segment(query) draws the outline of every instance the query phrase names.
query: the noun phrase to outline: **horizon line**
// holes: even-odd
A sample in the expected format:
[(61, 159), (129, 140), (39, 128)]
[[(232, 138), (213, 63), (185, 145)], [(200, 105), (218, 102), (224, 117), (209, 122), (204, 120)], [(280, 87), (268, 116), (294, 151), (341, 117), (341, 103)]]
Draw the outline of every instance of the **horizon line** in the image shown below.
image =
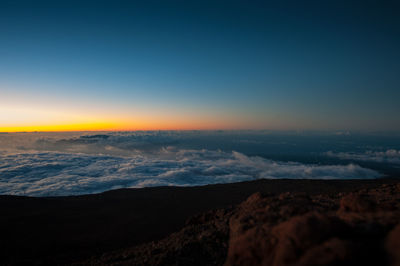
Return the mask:
[(116, 132), (149, 132), (160, 131), (165, 132), (172, 131), (189, 132), (193, 131), (212, 132), (216, 132), (220, 131), (227, 132), (231, 131), (232, 132), (248, 131), (257, 132), (281, 132), (316, 133), (334, 133), (337, 135), (347, 135), (364, 133), (365, 134), (400, 134), (400, 131), (390, 130), (381, 131), (377, 130), (350, 130), (336, 129), (338, 130), (330, 129), (325, 130), (321, 129), (252, 129), (248, 129), (136, 129), (128, 130), (130, 129), (114, 130), (37, 130), (15, 131), (3, 131), (2, 132), (0, 128), (0, 134), (15, 133), (57, 133), (90, 132), (105, 132), (109, 133)]

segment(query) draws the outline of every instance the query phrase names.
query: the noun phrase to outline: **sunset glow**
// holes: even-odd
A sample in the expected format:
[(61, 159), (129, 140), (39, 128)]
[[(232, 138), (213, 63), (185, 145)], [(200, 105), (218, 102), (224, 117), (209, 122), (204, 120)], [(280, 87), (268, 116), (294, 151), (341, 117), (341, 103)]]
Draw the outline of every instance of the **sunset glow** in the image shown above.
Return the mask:
[(161, 1), (156, 4), (124, 1), (115, 5), (107, 2), (93, 6), (84, 1), (65, 6), (57, 1), (38, 3), (28, 1), (22, 5), (2, 3), (0, 7), (1, 26), (0, 47), (0, 132), (25, 131), (172, 130), (233, 130), (238, 129), (261, 130), (311, 130), (400, 131), (399, 105), (397, 101), (400, 97), (398, 68), (400, 60), (397, 18), (387, 14), (384, 19), (377, 19), (368, 12), (361, 12), (362, 16), (356, 19), (333, 2), (316, 18), (317, 7), (308, 9), (297, 3), (289, 6), (260, 3), (244, 9), (239, 2), (229, 4), (213, 3), (213, 11), (201, 2), (173, 4)]
[(232, 122), (226, 121), (212, 121), (212, 119), (208, 119), (198, 120), (190, 122), (190, 119), (184, 120), (186, 119), (164, 120), (162, 119), (158, 120), (154, 118), (143, 118), (129, 121), (128, 119), (124, 121), (116, 118), (115, 120), (106, 121), (96, 120), (90, 120), (74, 122), (43, 122), (39, 123), (37, 122), (33, 123), (27, 122), (19, 124), (16, 123), (9, 125), (3, 123), (0, 127), (0, 132), (26, 132), (43, 131), (47, 132), (54, 131), (122, 131), (149, 130), (209, 130), (224, 129), (228, 130), (249, 129), (245, 126), (239, 127)]
[(400, 158), (400, 1), (309, 0), (261, 1), (229, 0), (0, 0), (0, 201), (1, 265), (301, 265), (400, 264), (400, 223)]
[(11, 108), (0, 107), (0, 132), (12, 132), (53, 131), (111, 131), (115, 130), (120, 131), (145, 130), (192, 130), (239, 129), (256, 128), (257, 121), (249, 119), (244, 123), (238, 124), (234, 116), (224, 115), (220, 115), (220, 117), (215, 117), (205, 114), (179, 114), (172, 112), (159, 113), (149, 112), (146, 114), (137, 114), (127, 115), (122, 113), (118, 114), (99, 113), (96, 115), (94, 111), (86, 114), (82, 111), (53, 110), (49, 110), (37, 108), (25, 108), (21, 107), (17, 109)]

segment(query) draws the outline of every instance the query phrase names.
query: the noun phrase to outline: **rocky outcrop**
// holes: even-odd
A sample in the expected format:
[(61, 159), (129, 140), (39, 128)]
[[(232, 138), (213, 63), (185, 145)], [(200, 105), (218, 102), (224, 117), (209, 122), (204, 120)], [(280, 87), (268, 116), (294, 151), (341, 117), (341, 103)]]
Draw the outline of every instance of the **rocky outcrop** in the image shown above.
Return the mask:
[(338, 193), (314, 195), (295, 193), (284, 193), (277, 196), (264, 196), (258, 192), (234, 208), (212, 211), (192, 217), (182, 230), (162, 240), (107, 254), (83, 263), (95, 265), (195, 265), (291, 265), (400, 265), (400, 184), (388, 184), (372, 189), (365, 189), (350, 193)]
[(400, 187), (385, 185), (379, 188), (346, 194), (309, 196), (287, 193), (275, 198), (264, 198), (255, 193), (238, 207), (230, 219), (230, 231), (229, 250), (225, 265), (341, 265), (346, 264), (383, 265), (387, 264), (400, 265), (400, 226), (396, 224), (400, 223)]

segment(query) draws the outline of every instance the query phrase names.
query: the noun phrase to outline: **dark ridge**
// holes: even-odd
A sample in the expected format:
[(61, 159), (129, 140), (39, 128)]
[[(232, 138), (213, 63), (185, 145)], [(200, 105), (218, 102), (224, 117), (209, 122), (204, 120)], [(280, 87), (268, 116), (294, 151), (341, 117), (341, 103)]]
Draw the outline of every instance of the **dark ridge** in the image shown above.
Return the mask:
[(357, 180), (287, 180), (259, 180), (248, 182), (202, 186), (198, 187), (160, 187), (137, 189), (120, 189), (97, 194), (79, 196), (57, 197), (44, 197), (40, 198), (16, 196), (0, 196), (0, 209), (1, 215), (0, 224), (1, 232), (0, 252), (1, 264), (67, 264), (107, 252), (137, 245), (162, 238), (182, 228), (191, 216), (214, 209), (228, 208), (241, 202), (256, 191), (264, 195), (275, 195), (289, 191), (293, 193), (305, 193), (312, 195), (354, 191), (399, 182), (395, 179)]

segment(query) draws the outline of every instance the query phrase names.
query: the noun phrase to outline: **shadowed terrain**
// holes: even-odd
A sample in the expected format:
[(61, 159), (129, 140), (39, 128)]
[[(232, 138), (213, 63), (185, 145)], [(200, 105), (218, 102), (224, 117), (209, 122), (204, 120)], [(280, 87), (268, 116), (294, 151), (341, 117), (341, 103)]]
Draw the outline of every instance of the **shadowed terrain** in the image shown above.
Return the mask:
[[(10, 196), (0, 196), (1, 224), (1, 264), (67, 264), (81, 262), (95, 264), (125, 263), (130, 264), (223, 264), (226, 259), (227, 264), (257, 264), (261, 262), (281, 264), (282, 255), (279, 247), (285, 246), (284, 250), (293, 250), (288, 262), (300, 260), (300, 255), (321, 244), (329, 247), (343, 244), (356, 245), (363, 239), (369, 239), (373, 248), (382, 242), (398, 220), (398, 181), (394, 179), (372, 180), (260, 180), (249, 182), (198, 187), (165, 187), (115, 190), (99, 194), (79, 196), (38, 198)], [(309, 245), (286, 248), (287, 240), (299, 225), (306, 224), (305, 232), (295, 237), (300, 243), (309, 238)], [(307, 226), (313, 229), (312, 223), (323, 224), (317, 230), (318, 238), (311, 237)], [(361, 231), (347, 237), (346, 232), (355, 228)], [(260, 251), (265, 257), (250, 257)], [(269, 257), (263, 253), (264, 248), (271, 251)], [(376, 254), (386, 254), (381, 247)], [(347, 243), (346, 237), (358, 241)], [(358, 227), (358, 218), (364, 226)], [(348, 194), (352, 191), (363, 195)], [(329, 231), (331, 235), (325, 235), (324, 231)], [(336, 242), (336, 231), (340, 232)], [(339, 254), (345, 259), (347, 254)], [(277, 239), (269, 244), (270, 239)], [(370, 229), (373, 235), (370, 239)]]

